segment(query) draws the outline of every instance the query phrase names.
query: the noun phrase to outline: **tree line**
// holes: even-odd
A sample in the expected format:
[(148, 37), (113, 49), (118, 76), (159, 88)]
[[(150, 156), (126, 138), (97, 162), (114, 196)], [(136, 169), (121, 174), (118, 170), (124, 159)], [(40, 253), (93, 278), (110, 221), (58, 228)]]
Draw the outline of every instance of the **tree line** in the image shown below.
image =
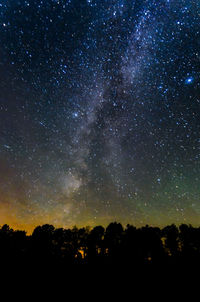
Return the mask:
[(116, 222), (112, 222), (105, 228), (101, 226), (77, 228), (76, 226), (70, 229), (56, 228), (52, 225), (46, 224), (36, 227), (31, 235), (27, 235), (25, 231), (19, 230), (14, 230), (5, 224), (0, 229), (0, 261), (4, 263), (16, 263), (24, 265), (35, 264), (59, 265), (64, 266), (86, 265), (90, 264), (95, 265), (112, 264), (133, 267), (151, 267), (163, 265), (169, 266), (188, 265), (200, 265), (200, 227), (194, 227), (190, 225), (183, 224), (178, 227), (174, 224), (162, 228), (156, 227), (152, 227), (147, 225), (139, 228), (129, 224), (124, 228), (121, 223)]

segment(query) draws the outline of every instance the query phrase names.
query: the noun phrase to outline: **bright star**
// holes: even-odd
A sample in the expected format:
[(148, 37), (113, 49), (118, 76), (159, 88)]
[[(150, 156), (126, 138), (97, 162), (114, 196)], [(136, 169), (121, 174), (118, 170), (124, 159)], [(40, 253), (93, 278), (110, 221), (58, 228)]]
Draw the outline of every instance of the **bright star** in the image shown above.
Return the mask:
[(192, 77), (188, 77), (185, 81), (186, 84), (191, 84), (193, 82), (194, 78)]
[(74, 112), (73, 115), (73, 117), (76, 117), (74, 118), (78, 117), (78, 112)]

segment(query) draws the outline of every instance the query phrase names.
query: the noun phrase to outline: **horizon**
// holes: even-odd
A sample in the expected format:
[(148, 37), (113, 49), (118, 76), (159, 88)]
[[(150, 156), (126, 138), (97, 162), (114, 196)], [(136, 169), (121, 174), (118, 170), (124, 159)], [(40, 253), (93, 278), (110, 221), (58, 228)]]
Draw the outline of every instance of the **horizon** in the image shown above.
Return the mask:
[(67, 226), (55, 225), (48, 223), (44, 223), (33, 226), (29, 230), (27, 227), (27, 229), (21, 226), (22, 227), (13, 226), (6, 223), (1, 225), (0, 226), (0, 230), (4, 225), (8, 225), (9, 229), (13, 230), (14, 231), (23, 231), (25, 232), (27, 236), (31, 236), (35, 228), (40, 227), (47, 225), (53, 226), (55, 230), (58, 229), (68, 230), (79, 229), (88, 229), (90, 232), (93, 228), (101, 226), (106, 230), (107, 227), (111, 224), (115, 223), (120, 224), (123, 228), (124, 232), (128, 226), (131, 226), (136, 228), (137, 229), (141, 229), (146, 227), (153, 228), (158, 228), (161, 230), (167, 227), (174, 226), (178, 228), (176, 229), (179, 229), (181, 225), (186, 225), (195, 229), (198, 228), (196, 229), (200, 228), (200, 224), (198, 225), (193, 225), (189, 223), (182, 223), (176, 224), (174, 223), (162, 225), (151, 225), (147, 224), (135, 225), (131, 223), (124, 224), (119, 221), (111, 221), (107, 224), (85, 225), (77, 225)]

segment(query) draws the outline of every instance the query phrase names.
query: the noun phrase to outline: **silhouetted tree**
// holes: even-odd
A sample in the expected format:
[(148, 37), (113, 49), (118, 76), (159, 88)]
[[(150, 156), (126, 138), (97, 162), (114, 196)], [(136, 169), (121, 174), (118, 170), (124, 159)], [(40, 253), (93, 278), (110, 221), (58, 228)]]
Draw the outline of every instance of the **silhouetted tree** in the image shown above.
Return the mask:
[(87, 254), (88, 260), (89, 262), (93, 261), (97, 261), (97, 257), (99, 258), (104, 256), (105, 251), (104, 247), (104, 243), (103, 238), (104, 240), (104, 235), (105, 229), (101, 226), (95, 226), (88, 235), (87, 243), (88, 249)]
[(126, 227), (125, 232), (125, 234), (123, 238), (123, 247), (122, 245), (123, 251), (123, 256), (124, 260), (127, 264), (132, 266), (133, 264), (135, 267), (138, 262), (139, 256), (139, 248), (138, 243), (139, 245), (138, 230), (133, 226), (128, 224)]
[(200, 261), (199, 256), (200, 258), (200, 232), (199, 228), (195, 228), (190, 225), (183, 224), (179, 226), (180, 232), (180, 238), (182, 253), (182, 261), (184, 261), (186, 263), (193, 263), (198, 264)]
[(79, 261), (84, 262), (82, 261), (83, 257), (85, 259), (87, 253), (88, 247), (87, 241), (88, 239), (89, 231), (89, 227), (83, 228), (85, 227), (78, 229), (78, 252), (77, 257), (78, 255), (77, 259), (79, 256)]
[(53, 225), (46, 224), (41, 226), (37, 226), (32, 233), (31, 242), (32, 257), (37, 261), (46, 262), (50, 261), (53, 255), (53, 237), (54, 231), (55, 229)]
[(164, 246), (166, 250), (167, 255), (171, 258), (170, 260), (174, 262), (177, 261), (177, 257), (179, 256), (180, 250), (180, 244), (179, 231), (175, 224), (172, 224), (172, 225), (164, 227), (162, 231), (162, 235), (164, 240)]
[(11, 261), (12, 253), (12, 236), (14, 231), (6, 224), (4, 224), (0, 230), (0, 254), (1, 262), (4, 263), (7, 261)]
[(63, 253), (63, 257), (65, 261), (68, 265), (72, 265), (74, 263), (76, 254), (77, 254), (78, 248), (77, 237), (77, 233), (78, 229), (76, 228), (71, 229), (73, 230), (69, 229), (64, 230), (64, 244), (62, 249)]
[(105, 246), (106, 246), (109, 259), (109, 262), (114, 262), (122, 260), (121, 256), (122, 252), (122, 247), (121, 242), (122, 244), (122, 239), (124, 231), (122, 226), (121, 223), (113, 222), (108, 225), (105, 232), (104, 243), (105, 241)]
[(28, 243), (25, 230), (24, 231), (17, 230), (12, 233), (11, 247), (13, 256), (14, 259), (15, 257), (16, 261), (22, 261), (26, 259), (27, 255)]
[(139, 231), (140, 249), (140, 250), (144, 263), (147, 262), (159, 262), (164, 256), (164, 251), (161, 238), (161, 230), (158, 228), (149, 227), (147, 224), (144, 228), (143, 226)]
[(65, 242), (65, 230), (62, 228), (58, 228), (54, 230), (53, 235), (54, 252), (54, 255), (57, 261), (61, 261), (64, 257), (64, 253), (63, 253)]

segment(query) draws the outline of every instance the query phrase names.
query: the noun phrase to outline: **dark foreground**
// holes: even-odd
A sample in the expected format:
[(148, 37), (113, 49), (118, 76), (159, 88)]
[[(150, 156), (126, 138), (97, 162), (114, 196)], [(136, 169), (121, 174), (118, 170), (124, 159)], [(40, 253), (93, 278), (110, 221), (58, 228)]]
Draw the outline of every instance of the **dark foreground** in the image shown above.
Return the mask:
[(16, 294), (25, 295), (27, 299), (33, 298), (35, 301), (52, 299), (53, 295), (56, 301), (72, 298), (81, 300), (86, 299), (99, 300), (115, 300), (121, 298), (125, 301), (138, 297), (142, 299), (145, 295), (149, 300), (149, 295), (158, 296), (159, 300), (167, 295), (171, 298), (176, 290), (179, 300), (181, 293), (184, 298), (186, 290), (190, 297), (199, 288), (200, 256), (200, 228), (195, 228), (189, 225), (182, 225), (178, 228), (174, 225), (167, 226), (163, 229), (147, 226), (139, 228), (129, 225), (123, 228), (121, 224), (115, 222), (109, 224), (106, 229), (99, 225), (91, 229), (87, 228), (57, 229), (50, 225), (37, 226), (30, 237), (23, 231), (15, 231), (4, 225), (0, 230), (0, 275), (1, 279), (0, 286), (1, 290), (6, 289), (7, 299), (11, 294), (16, 300)]
[(128, 224), (124, 229), (120, 223), (112, 222), (106, 228), (99, 226), (89, 229), (88, 227), (79, 229), (75, 227), (71, 229), (55, 228), (51, 225), (37, 226), (30, 237), (23, 231), (18, 230), (14, 231), (7, 225), (2, 226), (0, 230), (0, 252), (1, 266), (16, 266), (28, 268), (36, 268), (52, 270), (62, 270), (92, 268), (102, 269), (104, 267), (108, 267), (138, 271), (144, 270), (149, 271), (157, 269), (162, 270), (190, 268), (195, 268), (200, 267), (200, 228), (195, 228), (190, 225), (183, 224), (179, 227), (172, 225), (162, 228), (146, 226), (138, 228)]

